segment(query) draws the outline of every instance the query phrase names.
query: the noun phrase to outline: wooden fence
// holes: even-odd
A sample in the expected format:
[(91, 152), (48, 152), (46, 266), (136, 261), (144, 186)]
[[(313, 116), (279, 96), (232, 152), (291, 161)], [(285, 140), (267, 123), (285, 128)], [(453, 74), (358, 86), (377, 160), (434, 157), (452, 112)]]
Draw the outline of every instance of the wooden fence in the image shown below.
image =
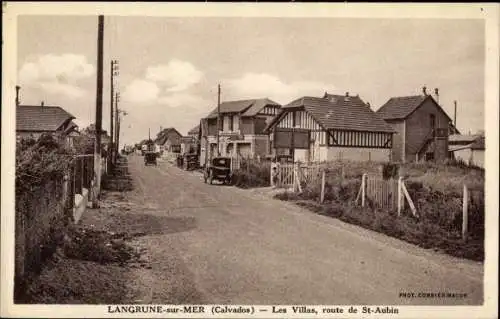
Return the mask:
[(374, 206), (380, 208), (392, 210), (396, 210), (400, 216), (406, 201), (409, 205), (413, 215), (418, 218), (418, 215), (415, 206), (407, 190), (406, 186), (402, 177), (395, 179), (385, 179), (381, 176), (363, 174), (360, 189), (354, 203), (358, 203), (361, 199), (361, 206), (364, 207), (367, 203), (368, 198)]
[[(304, 187), (308, 184), (317, 182), (321, 179), (321, 175), (324, 168), (320, 164), (309, 165), (305, 165), (296, 163), (294, 164), (275, 164), (271, 165), (271, 176), (272, 186), (283, 188), (290, 188), (299, 189)], [(276, 170), (272, 170), (275, 166)]]
[(370, 174), (365, 176), (366, 186), (366, 197), (370, 199), (374, 204), (375, 206), (392, 210), (397, 209), (398, 201), (398, 179), (389, 179), (385, 180), (380, 176)]

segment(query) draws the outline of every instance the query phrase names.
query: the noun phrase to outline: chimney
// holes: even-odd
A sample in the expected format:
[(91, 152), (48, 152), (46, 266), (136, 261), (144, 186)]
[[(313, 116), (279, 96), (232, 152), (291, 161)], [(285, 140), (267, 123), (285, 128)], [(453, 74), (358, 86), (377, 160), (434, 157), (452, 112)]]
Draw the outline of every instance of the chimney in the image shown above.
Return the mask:
[(345, 95), (347, 97), (349, 97), (349, 92), (346, 92)]
[(44, 105), (44, 101), (41, 101), (41, 104), (40, 104), (42, 108)]
[(426, 96), (428, 95), (426, 90), (427, 90), (426, 86), (423, 86), (422, 89), (423, 95)]
[(367, 108), (371, 108), (371, 106), (369, 102), (368, 102), (365, 104), (369, 107)]
[(344, 101), (350, 101), (349, 92), (346, 92), (345, 95)]
[(18, 106), (20, 105), (20, 101), (19, 94), (21, 88), (18, 84), (16, 87), (16, 97), (15, 102), (17, 107)]
[(434, 91), (436, 98), (437, 103), (439, 104), (439, 89), (437, 88), (435, 88)]

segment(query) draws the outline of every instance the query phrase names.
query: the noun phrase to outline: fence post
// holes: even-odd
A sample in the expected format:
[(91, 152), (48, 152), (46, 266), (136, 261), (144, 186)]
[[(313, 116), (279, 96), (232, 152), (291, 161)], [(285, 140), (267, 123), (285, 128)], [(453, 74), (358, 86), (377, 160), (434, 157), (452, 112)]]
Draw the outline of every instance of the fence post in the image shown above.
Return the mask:
[(366, 189), (366, 183), (367, 175), (365, 172), (362, 176), (361, 193), (361, 197), (362, 207), (366, 206), (365, 205)]
[(325, 171), (323, 168), (322, 172), (321, 187), (320, 203), (322, 203), (324, 202), (325, 188)]
[(273, 177), (274, 179), (273, 172), (273, 167), (277, 167), (275, 165), (275, 163), (271, 162), (270, 169), (270, 183), (271, 187), (272, 187), (276, 186), (274, 184), (274, 182)]
[(464, 183), (463, 188), (463, 198), (462, 217), (462, 238), (465, 242), (467, 240), (468, 226), (468, 200), (469, 202), (468, 195), (468, 189), (466, 185)]
[(402, 179), (401, 175), (398, 179), (398, 194), (397, 207), (397, 211), (399, 217), (401, 215), (402, 205)]

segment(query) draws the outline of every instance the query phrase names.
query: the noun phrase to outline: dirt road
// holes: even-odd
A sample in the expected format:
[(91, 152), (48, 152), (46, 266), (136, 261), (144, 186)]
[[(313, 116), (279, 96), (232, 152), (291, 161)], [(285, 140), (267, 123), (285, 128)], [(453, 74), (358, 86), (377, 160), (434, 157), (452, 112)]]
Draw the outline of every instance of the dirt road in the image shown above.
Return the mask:
[[(136, 282), (134, 301), (142, 303), (295, 304), (375, 304), (394, 305), (417, 304), (481, 304), (483, 297), (482, 285), (483, 269), (481, 264), (439, 254), (327, 217), (314, 214), (288, 203), (273, 200), (249, 191), (226, 186), (204, 184), (200, 173), (183, 171), (166, 163), (144, 167), (142, 157), (132, 156), (128, 159), (136, 188), (128, 194), (137, 207), (128, 213), (136, 215), (139, 224), (144, 219), (151, 220), (148, 235), (137, 238), (134, 244), (145, 249), (150, 268), (135, 268), (129, 282)], [(421, 298), (418, 293), (442, 293), (466, 294), (466, 296), (450, 298)]]

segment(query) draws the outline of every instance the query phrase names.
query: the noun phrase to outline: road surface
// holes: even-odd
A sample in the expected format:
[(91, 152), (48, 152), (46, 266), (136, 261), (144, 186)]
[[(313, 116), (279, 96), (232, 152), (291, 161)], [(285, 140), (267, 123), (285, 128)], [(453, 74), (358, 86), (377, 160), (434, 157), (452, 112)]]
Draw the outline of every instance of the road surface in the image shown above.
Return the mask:
[[(415, 246), (329, 217), (317, 215), (288, 203), (274, 200), (250, 191), (228, 186), (204, 184), (200, 173), (184, 171), (167, 163), (160, 163), (156, 166), (144, 166), (142, 156), (129, 156), (130, 172), (134, 180), (135, 190), (129, 193), (130, 199), (145, 208), (129, 212), (145, 218), (154, 218), (154, 231), (136, 239), (134, 244), (144, 249), (151, 268), (137, 268), (130, 281), (136, 283), (134, 299), (137, 303), (246, 304), (315, 304), (430, 305), (481, 304), (483, 299), (483, 266), (479, 263), (455, 258), (419, 248)], [(418, 293), (441, 293), (467, 294), (465, 297), (447, 298), (419, 298)], [(418, 297), (403, 297), (401, 293), (414, 294)]]

